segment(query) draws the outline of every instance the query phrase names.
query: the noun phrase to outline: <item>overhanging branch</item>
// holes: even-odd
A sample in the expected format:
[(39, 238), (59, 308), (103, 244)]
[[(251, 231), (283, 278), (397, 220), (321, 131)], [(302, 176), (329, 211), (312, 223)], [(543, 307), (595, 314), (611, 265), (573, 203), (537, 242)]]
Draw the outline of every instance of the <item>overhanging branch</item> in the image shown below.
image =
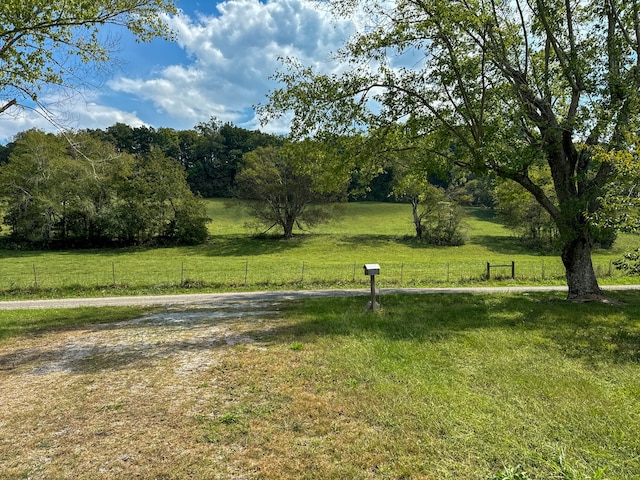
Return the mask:
[(4, 106), (0, 107), (0, 114), (4, 113), (7, 110), (12, 107), (17, 105), (17, 99), (14, 98), (5, 104)]

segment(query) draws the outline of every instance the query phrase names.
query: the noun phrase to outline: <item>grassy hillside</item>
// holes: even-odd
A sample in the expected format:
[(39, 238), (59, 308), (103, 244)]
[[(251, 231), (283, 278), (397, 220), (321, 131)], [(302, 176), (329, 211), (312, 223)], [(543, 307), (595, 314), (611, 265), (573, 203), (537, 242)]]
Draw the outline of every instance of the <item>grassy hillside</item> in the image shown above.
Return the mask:
[[(138, 248), (54, 252), (0, 250), (0, 291), (7, 295), (63, 295), (205, 290), (363, 286), (368, 282), (360, 268), (365, 263), (379, 263), (382, 269), (379, 286), (425, 286), (485, 282), (486, 262), (504, 266), (516, 261), (516, 281), (509, 279), (510, 267), (493, 269), (493, 282), (562, 284), (565, 278), (558, 255), (543, 255), (529, 251), (503, 227), (494, 221), (487, 210), (470, 209), (466, 219), (469, 242), (461, 247), (435, 247), (424, 245), (413, 238), (409, 205), (377, 203), (354, 203), (341, 206), (343, 213), (338, 219), (309, 232), (301, 232), (290, 240), (253, 236), (256, 232), (245, 225), (249, 219), (241, 208), (220, 200), (209, 200), (208, 205), (212, 238), (208, 244), (194, 247), (158, 248)], [(603, 283), (632, 282), (630, 278), (622, 278), (611, 266), (611, 261), (637, 246), (638, 236), (621, 236), (612, 250), (595, 252), (594, 263)]]

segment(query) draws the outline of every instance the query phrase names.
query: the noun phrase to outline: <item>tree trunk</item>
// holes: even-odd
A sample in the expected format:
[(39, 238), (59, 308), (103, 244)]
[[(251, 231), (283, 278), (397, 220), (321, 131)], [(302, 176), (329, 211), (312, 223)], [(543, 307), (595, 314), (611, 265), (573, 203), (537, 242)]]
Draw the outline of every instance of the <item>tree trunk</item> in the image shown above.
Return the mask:
[(413, 222), (415, 227), (416, 235), (417, 239), (423, 239), (423, 231), (424, 229), (421, 223), (421, 217), (418, 212), (419, 200), (417, 197), (412, 197), (411, 202), (412, 206)]
[(284, 238), (289, 239), (293, 237), (293, 230), (295, 223), (295, 219), (293, 216), (287, 215), (282, 225), (284, 233)]
[(593, 242), (587, 238), (581, 237), (566, 242), (563, 246), (561, 257), (566, 270), (566, 276), (568, 288), (568, 300), (587, 300), (600, 299), (604, 298), (603, 293), (598, 284), (592, 262), (591, 257)]

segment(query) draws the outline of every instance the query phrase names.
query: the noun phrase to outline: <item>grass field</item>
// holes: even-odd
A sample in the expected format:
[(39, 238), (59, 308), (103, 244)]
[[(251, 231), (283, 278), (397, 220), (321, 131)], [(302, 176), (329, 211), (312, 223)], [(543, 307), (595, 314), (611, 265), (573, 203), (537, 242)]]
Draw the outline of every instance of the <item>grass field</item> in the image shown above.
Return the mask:
[[(245, 225), (248, 219), (242, 209), (216, 199), (207, 202), (212, 236), (208, 244), (194, 247), (42, 252), (34, 251), (0, 250), (0, 296), (50, 296), (105, 295), (125, 293), (154, 293), (184, 291), (220, 291), (234, 289), (260, 289), (365, 286), (368, 281), (360, 267), (365, 263), (379, 263), (382, 268), (379, 286), (431, 286), (485, 283), (486, 264), (505, 265), (516, 264), (516, 280), (510, 280), (510, 268), (502, 267), (492, 270), (493, 283), (564, 284), (564, 272), (558, 255), (543, 255), (529, 251), (503, 227), (494, 221), (488, 210), (470, 209), (466, 219), (469, 241), (462, 247), (433, 247), (422, 244), (413, 239), (408, 205), (377, 203), (354, 203), (344, 205), (341, 217), (310, 232), (301, 233), (291, 240), (255, 236)], [(635, 279), (621, 276), (611, 263), (638, 245), (638, 236), (621, 235), (612, 250), (594, 252), (594, 264), (602, 283), (631, 283)]]
[(631, 480), (640, 478), (640, 293), (616, 292), (616, 304), (569, 304), (561, 294), (381, 296), (381, 311), (365, 312), (366, 297), (319, 299), (222, 311), (204, 308), (184, 312), (134, 309), (86, 309), (0, 313), (0, 468), (2, 479), (346, 479), (515, 480), (534, 479)]

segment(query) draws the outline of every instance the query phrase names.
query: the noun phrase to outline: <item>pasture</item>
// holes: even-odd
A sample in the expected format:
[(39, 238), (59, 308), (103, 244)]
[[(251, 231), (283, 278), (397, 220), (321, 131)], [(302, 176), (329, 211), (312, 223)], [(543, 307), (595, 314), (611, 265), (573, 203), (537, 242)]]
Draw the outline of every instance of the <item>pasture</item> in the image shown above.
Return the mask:
[(640, 479), (640, 293), (616, 292), (616, 304), (566, 304), (561, 294), (497, 295), (383, 295), (381, 311), (365, 312), (366, 296), (269, 304), (201, 306), (185, 310), (128, 308), (1, 312), (0, 317), (0, 471), (3, 479), (319, 479), (443, 479), (467, 480), (582, 479)]
[[(258, 236), (246, 224), (249, 219), (238, 205), (230, 206), (223, 200), (209, 200), (207, 204), (210, 218), (211, 241), (204, 245), (189, 247), (51, 251), (0, 250), (0, 295), (11, 297), (101, 295), (198, 291), (214, 291), (298, 288), (366, 287), (367, 280), (360, 267), (365, 263), (379, 263), (383, 269), (378, 283), (382, 287), (444, 286), (474, 284), (564, 284), (564, 272), (558, 254), (545, 255), (527, 250), (513, 235), (493, 219), (489, 211), (468, 208), (466, 220), (469, 241), (461, 247), (433, 247), (414, 240), (409, 205), (370, 203), (352, 203), (341, 206), (343, 213), (336, 220), (307, 232), (300, 232), (293, 239), (284, 240), (270, 236)], [(638, 235), (621, 235), (612, 249), (594, 252), (594, 265), (602, 283), (631, 283), (634, 279), (623, 276), (612, 267), (612, 262), (638, 245)], [(486, 264), (508, 265), (513, 261), (516, 266), (516, 278), (512, 281), (509, 268), (495, 269), (490, 283), (485, 280)]]
[[(469, 244), (454, 248), (433, 248), (412, 241), (407, 206), (388, 204), (349, 204), (343, 218), (288, 241), (250, 236), (240, 209), (211, 201), (212, 241), (202, 247), (50, 252), (3, 251), (0, 266), (5, 297), (101, 294), (323, 286), (362, 286), (364, 296), (283, 302), (169, 307), (83, 308), (0, 312), (0, 476), (4, 479), (322, 479), (591, 480), (640, 478), (640, 292), (613, 292), (611, 304), (567, 304), (562, 293), (393, 295), (380, 292), (381, 310), (366, 312), (366, 282), (359, 266), (369, 261), (382, 264), (381, 285), (386, 285), (562, 283), (562, 275), (551, 275), (554, 258), (528, 252), (484, 211), (468, 210)], [(632, 282), (606, 270), (610, 261), (633, 247), (638, 237), (622, 236), (611, 251), (595, 252), (595, 262), (603, 270), (602, 283)], [(521, 277), (482, 280), (485, 262), (513, 262)], [(523, 275), (526, 262), (547, 267), (546, 274)], [(430, 277), (436, 264), (448, 265), (448, 279)], [(19, 286), (19, 274), (33, 277)], [(173, 280), (160, 272), (172, 270)], [(296, 266), (289, 274), (283, 265)]]

